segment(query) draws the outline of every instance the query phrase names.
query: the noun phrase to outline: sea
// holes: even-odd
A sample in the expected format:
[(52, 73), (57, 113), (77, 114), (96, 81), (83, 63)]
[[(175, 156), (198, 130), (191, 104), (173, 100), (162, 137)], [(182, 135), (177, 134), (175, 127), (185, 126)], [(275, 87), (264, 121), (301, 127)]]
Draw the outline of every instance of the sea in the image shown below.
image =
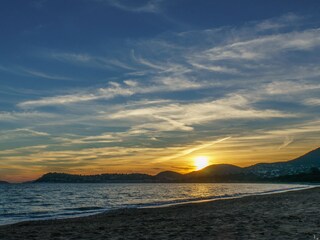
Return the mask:
[(313, 187), (309, 185), (289, 184), (258, 184), (226, 183), (121, 183), (111, 184), (107, 183), (81, 184), (55, 184), (40, 183), (38, 184), (6, 184), (0, 185), (0, 225), (4, 225), (33, 220), (58, 219), (90, 215), (123, 208), (141, 208), (160, 207), (177, 204), (182, 204), (192, 202), (210, 201), (220, 199), (244, 197), (250, 195), (270, 194), (279, 192), (296, 190)]

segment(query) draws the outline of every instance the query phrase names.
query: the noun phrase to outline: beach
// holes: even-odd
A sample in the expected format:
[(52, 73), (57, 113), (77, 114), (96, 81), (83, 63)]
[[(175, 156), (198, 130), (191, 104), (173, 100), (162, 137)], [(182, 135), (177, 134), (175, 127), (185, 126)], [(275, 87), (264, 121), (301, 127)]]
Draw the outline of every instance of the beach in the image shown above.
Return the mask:
[(0, 240), (25, 240), (40, 239), (60, 240), (93, 239), (97, 240), (108, 239), (299, 239), (308, 240), (320, 238), (320, 187), (310, 189), (265, 195), (249, 196), (241, 198), (218, 200), (210, 202), (192, 203), (159, 208), (129, 209), (117, 210), (92, 216), (59, 220), (49, 220), (24, 222), (11, 225), (0, 226)]

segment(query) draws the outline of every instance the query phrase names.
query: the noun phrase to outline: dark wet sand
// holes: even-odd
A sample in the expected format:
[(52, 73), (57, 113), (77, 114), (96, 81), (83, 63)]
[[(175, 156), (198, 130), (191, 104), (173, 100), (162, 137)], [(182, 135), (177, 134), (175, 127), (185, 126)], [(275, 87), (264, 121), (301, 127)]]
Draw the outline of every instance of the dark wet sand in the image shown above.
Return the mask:
[(0, 227), (0, 240), (16, 240), (47, 239), (57, 240), (64, 239), (86, 239), (90, 240), (111, 239), (221, 239), (225, 240), (232, 239), (252, 239), (256, 240), (265, 239), (292, 239), (311, 240), (320, 238), (320, 187), (306, 190), (267, 195), (245, 197), (238, 199), (222, 200), (211, 202), (180, 205), (163, 208), (147, 209), (133, 209), (121, 210), (89, 217), (60, 220), (56, 220), (29, 222)]

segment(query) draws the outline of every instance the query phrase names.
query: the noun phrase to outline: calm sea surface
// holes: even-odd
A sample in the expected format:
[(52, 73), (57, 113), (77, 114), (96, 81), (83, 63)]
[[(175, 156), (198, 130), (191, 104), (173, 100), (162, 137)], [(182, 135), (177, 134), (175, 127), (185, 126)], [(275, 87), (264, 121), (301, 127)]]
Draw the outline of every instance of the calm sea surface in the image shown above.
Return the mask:
[(22, 184), (0, 185), (0, 225), (9, 224), (29, 220), (34, 220), (56, 218), (65, 218), (77, 216), (81, 216), (122, 208), (129, 208), (157, 206), (203, 200), (207, 200), (232, 197), (239, 197), (247, 195), (267, 193), (310, 187), (306, 185), (272, 184), (232, 184), (210, 183), (194, 183), (172, 184), (162, 183), (160, 184)]

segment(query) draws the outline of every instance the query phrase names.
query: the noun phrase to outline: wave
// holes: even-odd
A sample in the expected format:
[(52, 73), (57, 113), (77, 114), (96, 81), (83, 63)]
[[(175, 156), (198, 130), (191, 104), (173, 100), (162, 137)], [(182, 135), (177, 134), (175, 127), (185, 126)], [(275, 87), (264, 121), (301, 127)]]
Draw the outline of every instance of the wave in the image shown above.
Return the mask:
[(69, 208), (65, 208), (61, 210), (68, 211), (84, 211), (97, 210), (101, 210), (106, 208), (93, 206), (87, 206), (89, 207), (85, 206), (87, 207), (83, 207)]

